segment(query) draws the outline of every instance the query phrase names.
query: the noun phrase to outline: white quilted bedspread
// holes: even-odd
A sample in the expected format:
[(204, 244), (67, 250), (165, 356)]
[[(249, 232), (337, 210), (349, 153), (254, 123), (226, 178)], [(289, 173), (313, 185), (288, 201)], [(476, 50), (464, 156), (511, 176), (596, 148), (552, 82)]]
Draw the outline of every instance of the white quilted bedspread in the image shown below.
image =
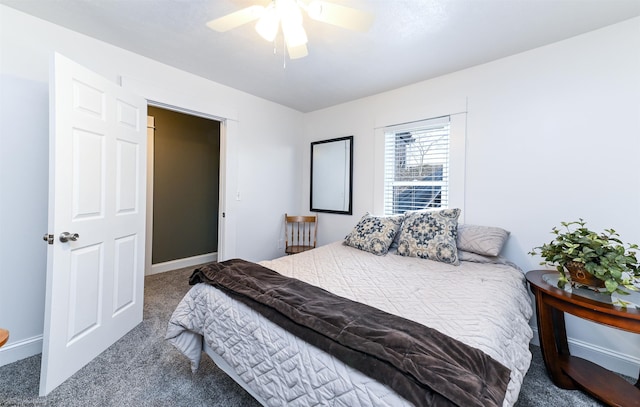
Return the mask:
[[(457, 266), (421, 259), (394, 255), (376, 256), (335, 242), (307, 252), (260, 263), (286, 276), (294, 277), (346, 297), (413, 320), (434, 328), (473, 347), (478, 348), (511, 369), (511, 378), (503, 406), (512, 406), (516, 400), (531, 359), (528, 345), (533, 333), (528, 323), (532, 310), (522, 272), (507, 265), (464, 262)], [(412, 405), (390, 389), (325, 353), (307, 344), (211, 286), (199, 284), (192, 288), (176, 309), (169, 324), (167, 338), (192, 361), (192, 368), (196, 369), (200, 359), (203, 335), (208, 345), (226, 361), (267, 406), (407, 406)]]

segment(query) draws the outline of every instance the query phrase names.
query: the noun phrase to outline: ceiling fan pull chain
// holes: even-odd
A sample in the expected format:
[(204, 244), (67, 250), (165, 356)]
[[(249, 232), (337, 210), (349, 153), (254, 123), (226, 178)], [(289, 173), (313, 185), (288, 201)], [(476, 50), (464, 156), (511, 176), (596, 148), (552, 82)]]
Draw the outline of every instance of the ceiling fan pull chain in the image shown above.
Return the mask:
[(283, 69), (286, 69), (286, 41), (283, 40)]

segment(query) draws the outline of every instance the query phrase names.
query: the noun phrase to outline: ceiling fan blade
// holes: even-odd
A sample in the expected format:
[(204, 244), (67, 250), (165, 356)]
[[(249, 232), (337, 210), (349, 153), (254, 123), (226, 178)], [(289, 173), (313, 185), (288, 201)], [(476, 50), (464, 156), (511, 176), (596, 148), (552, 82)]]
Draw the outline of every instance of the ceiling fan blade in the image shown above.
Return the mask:
[(266, 7), (262, 15), (255, 26), (256, 32), (268, 42), (273, 42), (279, 30), (280, 22), (280, 17), (273, 3)]
[(265, 8), (264, 6), (254, 5), (229, 14), (210, 21), (205, 25), (214, 30), (220, 32), (225, 32), (232, 29), (253, 21), (261, 17), (264, 12)]
[(340, 5), (323, 1), (311, 1), (307, 7), (307, 12), (310, 18), (322, 22), (334, 25), (351, 30), (364, 32), (368, 30), (373, 22), (375, 16), (371, 13)]
[(302, 45), (291, 47), (287, 46), (287, 51), (291, 60), (296, 59), (304, 57), (308, 55), (308, 50), (306, 44), (302, 44)]

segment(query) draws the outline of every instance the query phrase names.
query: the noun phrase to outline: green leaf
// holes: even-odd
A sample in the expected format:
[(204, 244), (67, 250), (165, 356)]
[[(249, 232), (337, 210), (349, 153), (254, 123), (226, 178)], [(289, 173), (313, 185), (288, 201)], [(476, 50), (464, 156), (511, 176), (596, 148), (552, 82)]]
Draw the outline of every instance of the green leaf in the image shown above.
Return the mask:
[(608, 292), (615, 292), (618, 287), (618, 283), (615, 281), (611, 279), (607, 279), (606, 281), (605, 279), (605, 286)]

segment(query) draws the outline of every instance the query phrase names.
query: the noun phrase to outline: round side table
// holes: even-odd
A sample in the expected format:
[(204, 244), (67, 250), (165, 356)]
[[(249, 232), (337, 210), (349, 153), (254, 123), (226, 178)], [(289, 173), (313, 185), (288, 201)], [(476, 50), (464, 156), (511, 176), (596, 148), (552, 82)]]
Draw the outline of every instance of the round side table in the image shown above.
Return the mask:
[(4, 329), (0, 328), (0, 347), (1, 347), (8, 341), (9, 337), (9, 331)]
[(552, 270), (536, 270), (528, 272), (526, 276), (535, 299), (540, 346), (547, 371), (555, 385), (561, 388), (583, 390), (609, 406), (626, 406), (640, 407), (640, 377), (634, 386), (617, 375), (590, 361), (570, 355), (566, 333), (564, 314), (568, 313), (581, 318), (630, 332), (640, 334), (640, 310), (622, 308), (567, 292), (547, 282), (544, 275), (558, 274)]

